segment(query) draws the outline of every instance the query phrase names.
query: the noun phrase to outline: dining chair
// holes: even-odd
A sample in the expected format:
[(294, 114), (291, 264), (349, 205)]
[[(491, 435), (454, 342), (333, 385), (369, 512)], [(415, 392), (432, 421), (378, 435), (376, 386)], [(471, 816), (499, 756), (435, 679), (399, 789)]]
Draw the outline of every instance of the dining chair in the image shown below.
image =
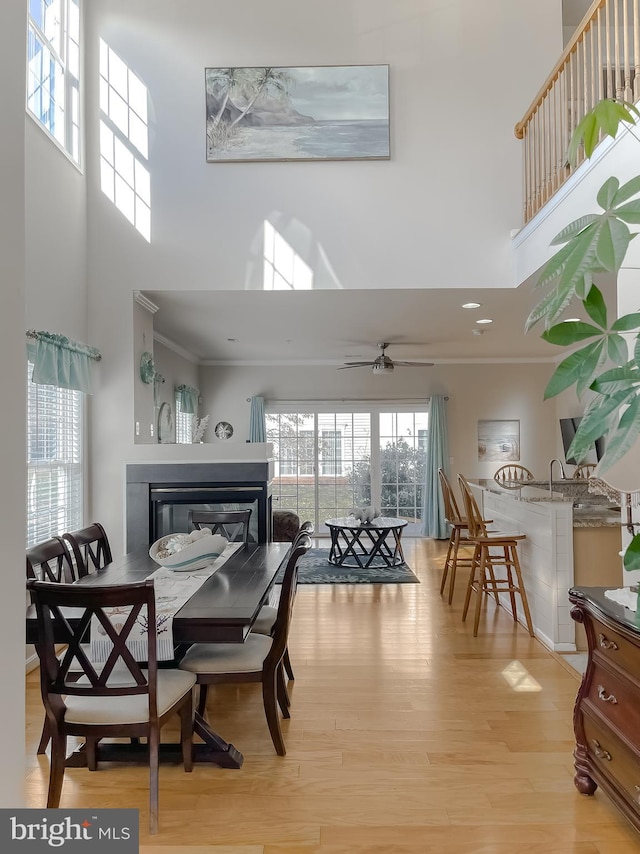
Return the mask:
[(524, 485), (528, 482), (534, 480), (534, 475), (529, 469), (522, 465), (518, 464), (506, 464), (497, 469), (494, 475), (494, 480), (504, 488), (511, 489), (520, 487)]
[(198, 643), (192, 645), (179, 663), (179, 667), (194, 674), (200, 689), (197, 710), (200, 715), (205, 716), (207, 692), (209, 684), (256, 682), (262, 683), (262, 695), (265, 714), (270, 734), (277, 754), (284, 757), (286, 751), (279, 720), (278, 705), (284, 718), (290, 718), (283, 672), (283, 659), (287, 644), (296, 587), (299, 561), (311, 546), (310, 538), (305, 534), (300, 537), (296, 546), (290, 553), (286, 564), (275, 624), (271, 636), (250, 632), (243, 644), (231, 643), (208, 644)]
[(57, 583), (65, 582), (70, 583), (76, 580), (76, 575), (68, 549), (63, 538), (56, 536), (26, 549), (26, 579), (42, 580)]
[[(153, 581), (109, 586), (90, 586), (29, 580), (27, 585), (36, 609), (38, 638), (36, 647), (40, 662), (41, 692), (52, 739), (47, 808), (58, 808), (64, 780), (67, 736), (86, 738), (85, 748), (88, 770), (96, 770), (99, 757), (98, 742), (101, 738), (147, 737), (149, 759), (149, 833), (158, 833), (158, 777), (160, 730), (169, 717), (176, 713), (180, 715), (182, 755), (185, 771), (192, 771), (193, 690), (196, 680), (193, 674), (180, 669), (157, 670), (157, 638), (154, 630), (148, 634), (148, 661), (143, 669), (127, 648), (127, 640), (139, 619), (156, 626), (156, 614)], [(84, 651), (81, 643), (96, 620), (105, 637), (114, 645), (104, 664), (94, 664)], [(83, 669), (82, 678), (78, 680), (69, 668), (75, 659)], [(56, 655), (56, 646), (61, 636), (68, 645), (61, 659)], [(79, 609), (77, 618), (70, 622), (64, 614), (67, 608)], [(117, 609), (122, 616), (117, 621), (107, 613), (107, 609)]]
[(87, 527), (63, 534), (63, 539), (69, 543), (72, 552), (79, 577), (83, 577), (91, 572), (101, 568), (112, 561), (112, 554), (107, 535), (101, 523), (94, 522)]
[[(277, 615), (277, 605), (266, 604), (261, 609), (254, 623), (251, 628), (251, 632), (272, 636)], [(312, 536), (314, 532), (314, 524), (310, 521), (305, 521), (300, 526), (292, 542), (289, 554), (296, 548), (298, 543), (303, 536)], [(294, 680), (294, 675), (287, 646), (283, 658), (283, 663), (284, 669), (289, 679)], [(282, 585), (276, 585), (281, 588)]]
[(252, 508), (236, 511), (223, 511), (219, 510), (209, 511), (200, 511), (188, 510), (188, 517), (189, 528), (200, 529), (204, 526), (211, 528), (212, 534), (219, 533), (230, 541), (237, 542), (240, 538), (245, 545), (249, 542), (249, 527)]
[[(26, 549), (26, 580), (41, 580), (56, 583), (70, 583), (76, 580), (75, 570), (71, 560), (70, 553), (63, 538), (56, 536)], [(47, 716), (45, 715), (40, 739), (37, 749), (37, 754), (44, 754), (50, 740), (50, 730)]]
[[(534, 632), (517, 549), (518, 542), (525, 539), (526, 535), (520, 532), (503, 532), (488, 529), (468, 482), (460, 473), (458, 479), (464, 502), (470, 542), (474, 547), (474, 553), (461, 620), (466, 620), (472, 592), (476, 593), (477, 597), (475, 610), (473, 636), (477, 637), (480, 616), (485, 594), (491, 593), (499, 605), (499, 594), (506, 591), (509, 595), (513, 619), (517, 623), (516, 593), (520, 595), (529, 634), (533, 637)], [(496, 577), (495, 567), (502, 567), (505, 573), (504, 577)], [(496, 554), (495, 549), (499, 549), (502, 553)]]
[(597, 463), (584, 463), (578, 465), (574, 471), (572, 475), (573, 479), (581, 479), (586, 480), (590, 478), (597, 466)]
[(442, 596), (450, 573), (448, 596), (448, 604), (452, 603), (457, 570), (458, 566), (472, 567), (473, 558), (461, 556), (459, 552), (461, 545), (469, 545), (467, 520), (460, 512), (452, 487), (443, 469), (439, 468), (438, 473), (445, 511), (445, 519), (451, 528), (449, 542), (441, 579), (440, 594)]

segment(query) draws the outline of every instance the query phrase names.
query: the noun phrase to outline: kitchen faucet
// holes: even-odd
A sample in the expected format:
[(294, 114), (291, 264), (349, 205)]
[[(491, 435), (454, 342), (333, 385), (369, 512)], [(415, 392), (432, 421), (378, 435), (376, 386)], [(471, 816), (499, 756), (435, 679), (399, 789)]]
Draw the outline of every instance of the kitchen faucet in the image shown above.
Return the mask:
[(549, 470), (549, 493), (552, 494), (553, 490), (552, 486), (553, 464), (558, 463), (560, 467), (561, 475), (561, 480), (566, 478), (565, 472), (562, 461), (558, 458), (554, 458), (550, 461)]

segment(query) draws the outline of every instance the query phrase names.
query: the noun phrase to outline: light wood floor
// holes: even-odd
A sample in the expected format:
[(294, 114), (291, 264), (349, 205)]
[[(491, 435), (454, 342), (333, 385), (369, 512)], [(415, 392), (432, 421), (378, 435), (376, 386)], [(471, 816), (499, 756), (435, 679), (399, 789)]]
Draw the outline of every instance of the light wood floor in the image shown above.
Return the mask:
[[(148, 773), (145, 767), (105, 764), (95, 773), (79, 768), (66, 771), (61, 807), (139, 807), (142, 854), (178, 852), (225, 854), (472, 854), (639, 854), (640, 839), (599, 790), (592, 799), (578, 794), (572, 781), (572, 710), (579, 678), (490, 602), (476, 639), (470, 623), (461, 623), (462, 578), (452, 607), (438, 596), (444, 544), (423, 540), (406, 540), (405, 556), (421, 580), (420, 584), (299, 586), (290, 646), (296, 681), (291, 683), (292, 718), (283, 724), (288, 753), (283, 759), (275, 755), (264, 718), (259, 685), (221, 686), (210, 689), (209, 715), (218, 730), (245, 754), (241, 771), (198, 766), (188, 775), (175, 765), (160, 769), (160, 834), (148, 837)], [(42, 719), (36, 672), (28, 676), (26, 741), (28, 806), (45, 805), (49, 760), (35, 755)]]

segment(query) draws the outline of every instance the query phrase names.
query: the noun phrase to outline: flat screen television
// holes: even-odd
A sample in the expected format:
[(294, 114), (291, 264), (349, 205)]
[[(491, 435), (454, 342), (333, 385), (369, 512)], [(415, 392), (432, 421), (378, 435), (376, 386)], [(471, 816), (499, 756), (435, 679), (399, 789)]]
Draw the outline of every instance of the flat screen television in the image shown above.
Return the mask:
[(566, 464), (576, 465), (579, 462), (599, 462), (604, 453), (604, 439), (601, 437), (595, 441), (592, 450), (589, 451), (585, 459), (578, 461), (575, 458), (567, 456), (568, 451), (582, 417), (574, 418), (561, 418), (560, 423), (565, 459)]

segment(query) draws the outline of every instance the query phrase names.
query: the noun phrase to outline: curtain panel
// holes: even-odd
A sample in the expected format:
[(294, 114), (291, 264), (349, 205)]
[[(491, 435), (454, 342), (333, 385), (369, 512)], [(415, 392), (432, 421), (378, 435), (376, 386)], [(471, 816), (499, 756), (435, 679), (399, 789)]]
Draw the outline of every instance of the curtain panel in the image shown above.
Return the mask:
[(200, 393), (198, 389), (183, 384), (176, 387), (175, 392), (180, 404), (181, 412), (188, 414), (196, 414), (197, 412), (198, 400)]
[(34, 341), (27, 344), (28, 357), (33, 362), (32, 383), (79, 391), (89, 394), (93, 391), (92, 367), (94, 362), (100, 361), (101, 355), (97, 349), (88, 345), (74, 341), (62, 335), (41, 331), (29, 330), (26, 335)]
[(426, 447), (425, 481), (423, 511), (423, 534), (428, 537), (439, 539), (449, 539), (448, 525), (445, 519), (445, 509), (439, 481), (438, 469), (442, 467), (446, 472), (448, 464), (448, 436), (444, 396), (434, 394), (431, 398), (429, 414), (429, 424)]
[(251, 406), (250, 411), (249, 434), (249, 442), (258, 442), (262, 443), (266, 442), (266, 430), (265, 411), (264, 398), (259, 396), (255, 396), (250, 399)]

